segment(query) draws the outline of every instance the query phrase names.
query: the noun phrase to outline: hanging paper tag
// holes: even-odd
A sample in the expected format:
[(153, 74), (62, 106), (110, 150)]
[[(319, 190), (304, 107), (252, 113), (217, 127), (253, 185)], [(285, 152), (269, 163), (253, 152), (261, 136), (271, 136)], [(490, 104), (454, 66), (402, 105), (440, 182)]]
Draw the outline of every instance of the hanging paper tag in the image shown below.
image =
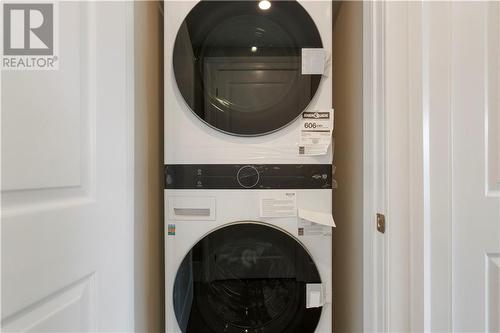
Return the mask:
[(302, 75), (314, 75), (318, 74), (320, 75), (324, 74), (325, 70), (325, 61), (326, 57), (325, 54), (325, 50), (321, 48), (302, 48)]
[(281, 191), (275, 192), (273, 191), (261, 196), (260, 205), (260, 217), (293, 217), (297, 216), (296, 196), (296, 192), (291, 192)]
[(301, 116), (300, 128), (299, 155), (310, 156), (326, 154), (329, 146), (330, 146), (332, 139), (333, 122), (334, 114), (333, 110), (329, 110), (327, 111), (304, 111)]
[(298, 227), (298, 236), (332, 236), (332, 227), (335, 227), (335, 225), (332, 214), (306, 210), (302, 209), (298, 209), (298, 214), (299, 218), (297, 223)]
[(330, 227), (336, 227), (333, 217), (331, 213), (326, 213), (314, 211), (303, 209), (299, 209), (298, 212), (299, 217), (300, 217), (305, 220)]

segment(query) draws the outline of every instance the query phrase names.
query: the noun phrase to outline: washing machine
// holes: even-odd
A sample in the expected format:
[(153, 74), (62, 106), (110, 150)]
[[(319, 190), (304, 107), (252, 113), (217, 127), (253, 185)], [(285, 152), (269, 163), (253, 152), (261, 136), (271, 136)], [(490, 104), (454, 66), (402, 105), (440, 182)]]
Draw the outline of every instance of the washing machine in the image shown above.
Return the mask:
[(331, 165), (208, 165), (170, 165), (166, 170), (165, 199), (166, 224), (165, 253), (166, 332), (171, 333), (240, 333), (244, 332), (275, 333), (330, 333), (332, 329), (331, 287), (332, 275), (331, 261), (332, 227), (326, 220), (331, 219)]
[(166, 1), (164, 10), (165, 70), (165, 159), (170, 164), (330, 164), (332, 160), (331, 134), (333, 127), (331, 63), (332, 14), (332, 1)]

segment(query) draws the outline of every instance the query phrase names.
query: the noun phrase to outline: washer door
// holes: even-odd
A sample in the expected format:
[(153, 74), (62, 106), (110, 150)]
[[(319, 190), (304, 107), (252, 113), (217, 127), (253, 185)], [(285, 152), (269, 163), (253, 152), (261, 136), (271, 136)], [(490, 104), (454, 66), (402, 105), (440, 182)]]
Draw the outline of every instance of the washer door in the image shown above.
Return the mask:
[(238, 223), (217, 230), (209, 234), (196, 244), (186, 256), (178, 270), (174, 286), (173, 301), (176, 318), (183, 333), (257, 332), (264, 333), (313, 333), (319, 321), (322, 307), (306, 309), (306, 284), (311, 283), (321, 283), (318, 271), (310, 256), (300, 243), (291, 236), (275, 228), (259, 223)]
[(194, 113), (202, 120), (211, 126), (229, 134), (250, 136), (267, 134), (283, 127), (290, 123), (307, 107), (317, 90), (321, 79), (321, 75), (302, 75), (302, 48), (323, 48), (320, 35), (312, 19), (301, 5), (295, 1), (201, 1), (190, 12), (179, 29), (173, 51), (173, 63), (175, 78), (179, 89), (184, 99)]

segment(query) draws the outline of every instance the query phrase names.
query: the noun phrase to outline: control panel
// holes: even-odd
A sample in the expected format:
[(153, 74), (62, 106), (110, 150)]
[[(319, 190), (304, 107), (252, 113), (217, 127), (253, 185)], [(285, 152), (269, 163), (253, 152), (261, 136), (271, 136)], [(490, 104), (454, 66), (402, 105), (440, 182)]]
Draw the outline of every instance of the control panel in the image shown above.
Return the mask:
[(214, 164), (208, 165), (198, 165), (189, 164), (185, 165), (165, 165), (165, 188), (168, 189), (332, 189), (332, 166), (320, 164), (263, 164), (241, 165), (218, 165)]

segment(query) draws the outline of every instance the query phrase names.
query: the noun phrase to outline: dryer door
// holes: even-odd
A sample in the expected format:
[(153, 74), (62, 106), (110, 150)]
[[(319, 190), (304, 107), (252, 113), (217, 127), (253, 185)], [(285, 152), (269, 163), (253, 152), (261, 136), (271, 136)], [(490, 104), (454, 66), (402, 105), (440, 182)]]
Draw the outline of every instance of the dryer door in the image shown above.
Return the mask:
[(308, 253), (298, 241), (291, 236), (273, 227), (259, 223), (248, 222), (229, 225), (210, 233), (197, 243), (186, 256), (179, 267), (174, 286), (174, 310), (180, 327), (183, 333), (257, 332), (264, 333), (313, 333), (320, 319), (322, 307), (306, 308), (306, 288), (308, 284), (317, 284), (322, 283), (317, 269)]
[(181, 94), (193, 112), (203, 121), (217, 129), (230, 134), (251, 136), (269, 133), (281, 128), (293, 121), (307, 107), (318, 88), (322, 74), (302, 74), (302, 48), (323, 48), (320, 35), (312, 19), (303, 7), (295, 1), (201, 1), (190, 12), (179, 29), (173, 51), (173, 63), (175, 78)]

